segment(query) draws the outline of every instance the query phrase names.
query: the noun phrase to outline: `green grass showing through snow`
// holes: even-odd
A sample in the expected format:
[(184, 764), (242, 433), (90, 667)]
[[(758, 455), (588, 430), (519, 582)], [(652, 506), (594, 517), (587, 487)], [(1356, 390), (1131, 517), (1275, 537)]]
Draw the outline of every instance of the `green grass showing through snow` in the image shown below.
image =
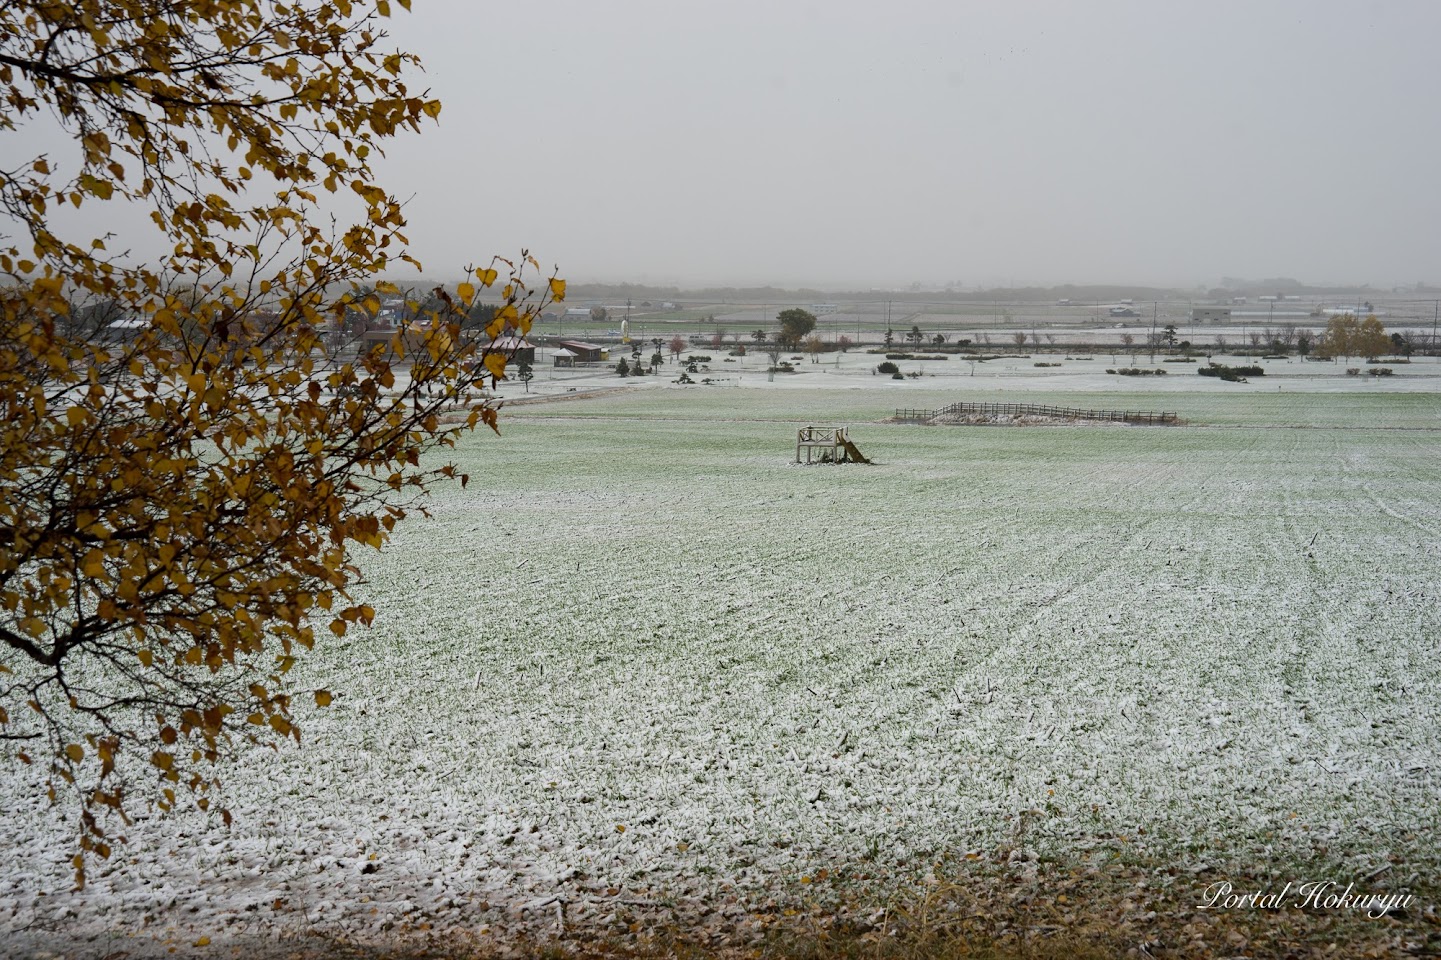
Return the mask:
[[(1020, 810), (1039, 811), (1024, 840), (1053, 856), (1089, 858), (1125, 834), (1154, 854), (1240, 862), (1334, 858), (1369, 865), (1382, 849), (1436, 864), (1434, 839), (1423, 834), (1441, 728), (1424, 705), (1441, 696), (1433, 528), (1441, 513), (1441, 453), (1423, 432), (1358, 430), (867, 427), (857, 440), (878, 466), (793, 467), (791, 424), (707, 421), (686, 405), (664, 414), (643, 394), (584, 405), (635, 419), (513, 419), (503, 436), (466, 441), (459, 462), (479, 482), (440, 494), (433, 519), (406, 526), (362, 593), (381, 610), (376, 627), (322, 671), (336, 688), (385, 689), (397, 722), (430, 728), (427, 770), (451, 770), (461, 811), (477, 797), (503, 796), (560, 836), (621, 869), (735, 872), (750, 845), (785, 841), (783, 858), (893, 856), (1014, 843)], [(1313, 397), (1313, 421), (1345, 422), (1350, 398)], [(666, 850), (679, 839), (704, 852), (680, 862)], [(738, 411), (759, 417), (779, 410), (764, 396)], [(625, 849), (616, 853), (614, 824), (636, 822)]]
[[(620, 898), (710, 910), (715, 904), (866, 901), (910, 884), (939, 857), (981, 872), (1052, 860), (1060, 873), (1115, 863), (1138, 874), (1334, 880), (1390, 890), (1433, 889), (1441, 864), (1434, 825), (1441, 743), (1437, 524), (1441, 519), (1441, 448), (1432, 429), (1372, 430), (1378, 415), (1423, 428), (1436, 410), (1432, 396), (1167, 394), (1206, 427), (921, 427), (865, 421), (890, 413), (863, 391), (653, 391), (514, 409), (500, 437), (477, 432), (453, 453), (472, 483), (438, 486), (429, 518), (410, 517), (383, 553), (362, 552), (355, 600), (376, 606), (375, 627), (320, 642), (289, 674), (305, 730), (302, 748), (246, 755), (226, 777), (233, 828), (193, 817), (136, 820), (127, 870), (96, 876), (93, 895), (116, 907), (105, 923), (221, 900), (229, 911), (293, 900), (308, 926), (380, 931), (391, 913), (471, 928), (564, 896), (567, 924), (612, 923)], [(0, 894), (54, 916), (53, 902), (30, 893), (69, 883), (68, 855), (43, 810), (22, 808), (6, 820), (14, 841), (0, 853)], [(852, 423), (874, 466), (793, 466), (795, 420)], [(1155, 395), (1077, 393), (1085, 405), (1150, 406)], [(334, 690), (332, 706), (312, 711), (308, 690)], [(1061, 394), (1005, 395), (1061, 404)], [(1265, 429), (1292, 422), (1333, 429)]]

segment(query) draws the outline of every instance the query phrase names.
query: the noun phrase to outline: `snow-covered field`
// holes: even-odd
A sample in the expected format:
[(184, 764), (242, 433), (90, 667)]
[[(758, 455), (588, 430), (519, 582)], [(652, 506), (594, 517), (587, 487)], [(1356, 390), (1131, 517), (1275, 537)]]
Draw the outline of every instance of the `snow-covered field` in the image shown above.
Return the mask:
[[(511, 407), (502, 435), (468, 438), (455, 456), (472, 485), (437, 490), (431, 517), (403, 524), (386, 553), (361, 557), (376, 626), (319, 649), (293, 675), (298, 689), (334, 689), (336, 704), (306, 717), (304, 748), (250, 756), (229, 779), (233, 829), (190, 816), (142, 820), (84, 893), (69, 893), (69, 835), (8, 767), (1, 782), (0, 944), (38, 948), (55, 938), (129, 950), (253, 951), (249, 940), (321, 931), (361, 941), (443, 934), (485, 944), (520, 930), (623, 929), (677, 911), (701, 927), (744, 927), (746, 917), (923, 875), (937, 859), (1089, 865), (1118, 861), (1358, 880), (1386, 867), (1391, 889), (1434, 885), (1441, 862), (1435, 811), (1441, 784), (1441, 574), (1441, 395), (1400, 381), (1219, 385), (1193, 375), (1137, 385), (1094, 374), (1014, 386), (998, 377), (890, 382), (859, 371), (796, 374), (783, 390), (643, 385), (594, 399)], [(1024, 401), (1032, 391), (1048, 404), (1180, 411), (1185, 427), (945, 428), (880, 423), (893, 409), (975, 399)], [(795, 423), (847, 423), (874, 467), (793, 466)]]

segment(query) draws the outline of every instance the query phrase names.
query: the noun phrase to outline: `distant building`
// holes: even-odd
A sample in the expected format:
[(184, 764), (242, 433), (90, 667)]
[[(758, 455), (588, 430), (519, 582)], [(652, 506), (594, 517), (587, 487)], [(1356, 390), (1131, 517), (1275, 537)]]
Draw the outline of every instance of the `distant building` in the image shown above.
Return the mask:
[(573, 355), (572, 363), (592, 362), (599, 362), (607, 359), (607, 351), (600, 345), (578, 340), (560, 339), (553, 342), (558, 347), (567, 350)]
[(104, 339), (113, 342), (127, 343), (132, 342), (148, 329), (151, 324), (148, 319), (137, 316), (124, 316), (107, 323), (104, 327)]
[(1192, 322), (1230, 322), (1232, 314), (1230, 307), (1194, 307), (1192, 311)]
[(423, 347), (424, 334), (419, 330), (414, 331), (394, 329), (386, 325), (372, 327), (363, 331), (360, 337), (360, 348), (362, 352), (375, 352), (388, 353), (392, 351), (392, 342), (397, 336), (401, 337), (404, 349), (407, 354), (412, 354)]
[(494, 353), (503, 354), (518, 362), (535, 363), (535, 345), (522, 338), (514, 336), (503, 336), (498, 338), (492, 343), (485, 347), (484, 353)]

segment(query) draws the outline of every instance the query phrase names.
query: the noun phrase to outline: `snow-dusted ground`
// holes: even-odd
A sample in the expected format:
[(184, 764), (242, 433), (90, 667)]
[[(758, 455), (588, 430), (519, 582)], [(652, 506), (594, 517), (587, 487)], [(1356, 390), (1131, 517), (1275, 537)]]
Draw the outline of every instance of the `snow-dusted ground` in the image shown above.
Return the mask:
[[(683, 389), (714, 390), (738, 387), (755, 390), (863, 389), (905, 406), (910, 395), (928, 389), (1018, 392), (1116, 392), (1144, 394), (1186, 392), (1223, 395), (1292, 391), (1382, 394), (1441, 392), (1441, 359), (1416, 357), (1411, 363), (1390, 365), (1394, 373), (1388, 377), (1365, 376), (1370, 365), (1362, 357), (1317, 363), (1296, 357), (1279, 360), (1217, 355), (1211, 358), (1221, 364), (1262, 366), (1267, 373), (1241, 385), (1198, 376), (1195, 370), (1209, 361), (1202, 355), (1193, 363), (1168, 362), (1164, 356), (1102, 352), (1081, 356), (1026, 348), (1021, 355), (975, 363), (958, 354), (942, 360), (897, 360), (903, 373), (921, 372), (921, 378), (896, 381), (873, 372), (886, 356), (862, 351), (821, 354), (815, 364), (808, 355), (795, 354), (794, 373), (768, 374), (769, 358), (762, 352), (752, 351), (745, 357), (729, 358), (720, 351), (708, 351), (711, 361), (694, 379), (710, 378), (714, 384)], [(610, 368), (555, 369), (542, 349), (529, 389), (518, 383), (501, 384), (499, 394), (516, 400), (600, 389), (627, 390), (672, 386), (681, 369), (668, 358), (659, 376), (620, 379)], [(1131, 366), (1167, 370), (1167, 375), (1141, 378), (1107, 374), (1105, 370)], [(892, 352), (935, 356), (922, 348), (898, 347)], [(1016, 351), (1014, 344), (987, 348), (1000, 355)], [(1347, 376), (1348, 367), (1363, 371), (1359, 376)], [(1036, 363), (1060, 364), (1037, 368)]]
[[(1361, 878), (1390, 863), (1392, 887), (1436, 881), (1440, 859), (1434, 822), (1441, 746), (1437, 520), (1441, 518), (1441, 397), (1384, 384), (1344, 383), (1347, 393), (1226, 390), (1191, 374), (1186, 393), (1128, 384), (1066, 386), (1098, 406), (1181, 409), (1193, 425), (1179, 428), (933, 428), (872, 423), (898, 406), (934, 406), (999, 390), (994, 384), (906, 382), (904, 403), (862, 371), (838, 388), (807, 371), (811, 389), (641, 388), (592, 400), (516, 407), (500, 438), (476, 435), (456, 453), (472, 485), (438, 490), (432, 519), (404, 523), (386, 553), (361, 557), (368, 581), (356, 594), (380, 610), (373, 629), (321, 647), (292, 674), (297, 689), (332, 688), (336, 704), (306, 717), (304, 748), (249, 756), (229, 778), (232, 829), (191, 816), (144, 819), (83, 893), (70, 893), (70, 835), (8, 766), (1, 781), (0, 944), (251, 955), (253, 941), (320, 931), (362, 941), (440, 934), (478, 942), (580, 927), (619, 931), (673, 915), (719, 929), (850, 884), (899, 882), (943, 856), (1098, 863), (1119, 859)], [(792, 466), (793, 423), (846, 422), (875, 467)]]

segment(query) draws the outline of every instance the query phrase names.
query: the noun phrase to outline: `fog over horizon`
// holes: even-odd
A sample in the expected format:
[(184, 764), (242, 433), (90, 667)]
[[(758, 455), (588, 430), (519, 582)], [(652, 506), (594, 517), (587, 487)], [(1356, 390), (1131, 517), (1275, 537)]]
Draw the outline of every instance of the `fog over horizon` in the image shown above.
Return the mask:
[(1046, 0), (1006, 4), (812, 2), (679, 4), (645, 0), (600, 4), (563, 0), (483, 7), (463, 0), (415, 0), (411, 15), (396, 8), (391, 37), (424, 58), (430, 91), (445, 102), (439, 125), (390, 144), (382, 183), (409, 201), (410, 237), (428, 275), (449, 275), (469, 261), (525, 247), (575, 280), (664, 284), (781, 284), (857, 288), (921, 283), (975, 286), (1115, 282), (1190, 287), (1227, 276), (1386, 286), (1436, 280), (1441, 197), (1431, 169), (1441, 144), (1441, 124), (1433, 105), (1441, 5), (1430, 3), (1252, 2), (1172, 3)]
[[(414, 0), (409, 14), (394, 2), (382, 48), (414, 51), (426, 66), (406, 81), (444, 103), (439, 121), (385, 142), (378, 183), (405, 201), (409, 238), (427, 279), (457, 279), (465, 266), (527, 250), (574, 283), (845, 290), (1129, 285), (1188, 290), (1278, 277), (1335, 288), (1441, 285), (1441, 195), (1432, 169), (1441, 153), (1441, 117), (1434, 108), (1441, 2), (1272, 1), (1021, 0), (1005, 4), (903, 0), (884, 9), (857, 0), (701, 2), (542, 0), (504, 6), (461, 0)], [(137, 258), (156, 258), (169, 250), (142, 210), (113, 204), (56, 213), (57, 222), (116, 237)], [(0, 143), (0, 153), (75, 165), (76, 141), (38, 117)], [(345, 193), (323, 201), (349, 222)], [(393, 280), (417, 278), (397, 265)]]

